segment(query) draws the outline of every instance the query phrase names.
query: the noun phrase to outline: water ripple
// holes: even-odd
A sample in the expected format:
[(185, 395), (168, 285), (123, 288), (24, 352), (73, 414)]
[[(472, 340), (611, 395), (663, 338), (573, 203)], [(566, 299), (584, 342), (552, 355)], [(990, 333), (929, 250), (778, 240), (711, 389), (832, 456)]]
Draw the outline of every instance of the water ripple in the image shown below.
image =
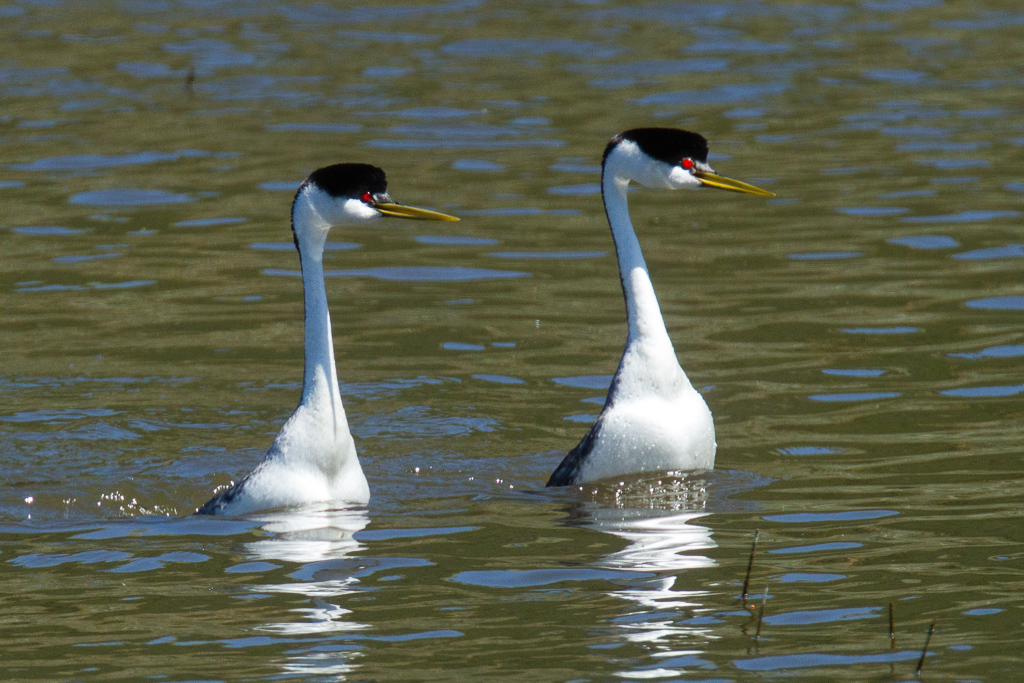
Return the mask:
[(901, 221), (911, 223), (947, 223), (978, 222), (998, 219), (1003, 218), (1015, 218), (1021, 215), (1021, 212), (1008, 210), (1001, 211), (995, 210), (990, 211), (978, 210), (970, 210), (952, 214), (928, 216), (907, 217), (901, 218)]
[(946, 354), (949, 356), (969, 359), (992, 358), (1004, 358), (1024, 356), (1024, 345), (1003, 345), (999, 346), (989, 347), (977, 352), (952, 353)]
[(862, 547), (863, 543), (853, 542), (830, 542), (803, 546), (773, 549), (768, 551), (771, 554), (797, 554), (808, 553), (832, 550), (849, 550)]
[(463, 437), (478, 432), (488, 433), (496, 431), (500, 427), (500, 423), (492, 418), (457, 415), (445, 415), (424, 406), (408, 406), (389, 413), (362, 416), (352, 419), (352, 432), (359, 438), (393, 439), (422, 439), (426, 437)]
[(920, 84), (929, 74), (925, 72), (907, 69), (872, 69), (862, 73), (866, 79), (898, 84)]
[(362, 143), (363, 146), (380, 149), (406, 149), (410, 150), (425, 149), (477, 149), (481, 150), (500, 149), (533, 148), (533, 147), (548, 148), (561, 147), (565, 145), (565, 141), (550, 139), (497, 140), (409, 140), (387, 139), (371, 139)]
[(910, 210), (902, 207), (841, 207), (834, 209), (839, 213), (856, 216), (871, 216), (886, 217), (908, 213)]
[(965, 305), (970, 308), (990, 310), (1024, 310), (1024, 296), (1006, 296), (1002, 297), (992, 297), (967, 301)]
[(464, 159), (455, 160), (451, 165), (453, 169), (457, 170), (475, 172), (496, 172), (505, 170), (507, 166), (486, 160)]
[(163, 45), (163, 49), (168, 52), (175, 53), (189, 54), (192, 61), (198, 69), (206, 71), (219, 68), (251, 66), (257, 62), (254, 54), (237, 50), (232, 43), (218, 39), (202, 38), (178, 43), (168, 43)]
[(939, 391), (940, 395), (965, 398), (988, 398), (1014, 396), (1024, 392), (1024, 385), (1013, 385), (1009, 386), (994, 386), (963, 388)]
[(437, 34), (407, 33), (399, 32), (371, 31), (340, 30), (335, 33), (335, 36), (346, 41), (355, 41), (378, 42), (400, 44), (414, 44), (438, 41), (442, 37)]
[(113, 252), (105, 252), (107, 253), (84, 255), (70, 255), (52, 258), (52, 261), (56, 263), (77, 263), (103, 259), (115, 258), (123, 256), (121, 253)]
[(918, 659), (921, 653), (917, 651), (900, 651), (899, 652), (865, 655), (853, 655), (821, 654), (812, 653), (758, 657), (744, 660), (734, 660), (733, 664), (739, 669), (750, 671), (776, 671), (789, 669), (822, 666), (849, 666), (861, 664), (889, 663), (914, 660)]
[(510, 385), (517, 385), (526, 384), (525, 380), (509, 376), (492, 374), (473, 374), (473, 378), (488, 382)]
[[(323, 272), (325, 277), (369, 277), (384, 280), (399, 281), (449, 282), (494, 279), (506, 279), (531, 277), (532, 273), (454, 266), (408, 266), (406, 267), (384, 267), (343, 270), (331, 270)], [(264, 269), (262, 274), (276, 276), (301, 277), (301, 270)]]
[(729, 60), (721, 58), (692, 58), (688, 59), (653, 59), (622, 63), (593, 64), (583, 63), (566, 65), (566, 69), (572, 72), (595, 75), (622, 77), (644, 77), (672, 75), (682, 73), (711, 73), (725, 70), (729, 64)]
[(946, 249), (958, 247), (959, 243), (954, 239), (948, 236), (940, 235), (922, 235), (897, 238), (889, 238), (887, 242), (918, 249)]
[(691, 44), (684, 49), (689, 53), (724, 53), (729, 55), (744, 54), (773, 54), (787, 52), (793, 49), (792, 45), (780, 42), (772, 43), (752, 39), (740, 40), (729, 40), (718, 39), (714, 40), (701, 40)]
[(348, 26), (367, 24), (374, 26), (389, 26), (398, 20), (412, 21), (417, 20), (424, 20), (432, 15), (458, 15), (472, 11), (484, 4), (483, 0), (450, 0), (427, 5), (364, 5), (354, 9), (342, 9), (323, 4), (315, 4), (307, 6), (298, 6), (282, 5), (275, 8), (276, 12), (293, 22), (319, 25), (328, 24), (342, 24)]
[[(356, 540), (368, 542), (408, 538), (421, 538), (431, 536), (444, 536), (459, 533), (463, 533), (480, 529), (476, 526), (461, 526), (454, 527), (399, 528), (364, 530), (357, 531), (352, 535)], [(421, 560), (403, 564), (405, 566), (424, 566), (429, 563)]]
[(266, 130), (277, 132), (304, 132), (327, 133), (348, 133), (361, 131), (362, 124), (326, 123), (307, 122), (305, 123), (290, 123), (270, 124), (266, 126)]
[(461, 236), (441, 235), (437, 236), (427, 235), (419, 235), (415, 237), (415, 241), (424, 244), (454, 246), (492, 246), (500, 243), (497, 239), (466, 236)]
[(795, 253), (787, 254), (787, 258), (793, 260), (829, 260), (857, 258), (863, 256), (863, 252), (817, 252), (815, 253)]
[(851, 393), (817, 394), (808, 397), (810, 400), (824, 402), (851, 402), (866, 401), (895, 398), (901, 396), (901, 392), (855, 392)]
[(772, 615), (764, 618), (765, 623), (780, 625), (805, 625), (874, 618), (879, 617), (882, 607), (864, 607), (860, 608), (852, 608), (817, 610), (804, 610)]
[(641, 573), (600, 569), (575, 568), (571, 569), (500, 570), (463, 571), (453, 576), (450, 580), (463, 584), (496, 588), (524, 588), (548, 585), (565, 582), (598, 581), (612, 581), (622, 579), (633, 579), (643, 575)]
[(17, 227), (11, 228), (11, 232), (17, 234), (36, 236), (54, 236), (75, 235), (83, 233), (85, 230), (56, 226), (27, 226), (25, 227)]
[(460, 342), (446, 342), (441, 345), (444, 350), (457, 351), (483, 351), (486, 347), (482, 345)]
[(604, 251), (561, 251), (559, 252), (493, 252), (487, 255), (495, 258), (512, 259), (586, 259), (604, 257), (608, 253)]
[(44, 158), (27, 164), (16, 164), (11, 166), (12, 169), (30, 171), (65, 171), (88, 170), (126, 166), (143, 165), (166, 161), (174, 161), (181, 157), (179, 153), (140, 152), (140, 153), (120, 155), (98, 155), (94, 154), (61, 156)]
[(235, 217), (223, 217), (219, 218), (194, 219), (190, 220), (180, 221), (173, 224), (176, 227), (211, 227), (221, 225), (238, 224), (247, 222), (247, 218)]
[(484, 110), (476, 110), (462, 109), (451, 107), (445, 107), (433, 106), (431, 107), (419, 107), (402, 110), (396, 114), (402, 118), (425, 119), (434, 119), (463, 118), (471, 116), (475, 116), (483, 114)]
[(778, 448), (776, 451), (783, 455), (802, 456), (827, 455), (840, 454), (844, 452), (844, 449), (830, 448), (826, 447), (805, 446), (801, 447), (792, 447)]
[(1024, 245), (1020, 244), (1008, 244), (1002, 247), (980, 249), (952, 255), (954, 259), (967, 260), (999, 259), (1000, 258), (1019, 258), (1024, 257)]
[(870, 327), (842, 328), (841, 331), (845, 333), (852, 334), (887, 335), (908, 334), (918, 332), (920, 328), (908, 326), (893, 326), (891, 327)]
[(785, 523), (809, 523), (869, 520), (899, 515), (899, 511), (889, 510), (854, 510), (845, 512), (825, 513), (798, 513), (775, 515), (769, 515), (762, 517), (765, 521)]
[(585, 376), (565, 377), (556, 377), (551, 379), (554, 383), (567, 386), (590, 389), (609, 389), (614, 375), (583, 375)]
[(865, 377), (878, 377), (884, 375), (887, 371), (880, 369), (841, 369), (828, 368), (822, 369), (822, 373), (827, 375), (840, 376)]
[(580, 184), (548, 187), (546, 191), (550, 194), (559, 195), (582, 196), (596, 195), (601, 193), (601, 188), (600, 184), (594, 183)]
[(748, 83), (746, 84), (728, 84), (716, 86), (705, 90), (686, 90), (655, 94), (632, 100), (635, 104), (646, 105), (725, 105), (757, 100), (786, 92), (791, 86), (784, 84), (760, 83)]
[(621, 50), (598, 43), (569, 39), (518, 38), (490, 38), (468, 39), (448, 44), (441, 48), (441, 52), (450, 56), (471, 57), (501, 57), (522, 56), (535, 57), (544, 55), (555, 54), (569, 57), (591, 59), (605, 59), (616, 56)]
[(70, 198), (69, 203), (74, 204), (102, 206), (138, 206), (183, 203), (195, 201), (190, 195), (170, 193), (162, 190), (132, 189), (113, 189), (77, 193)]

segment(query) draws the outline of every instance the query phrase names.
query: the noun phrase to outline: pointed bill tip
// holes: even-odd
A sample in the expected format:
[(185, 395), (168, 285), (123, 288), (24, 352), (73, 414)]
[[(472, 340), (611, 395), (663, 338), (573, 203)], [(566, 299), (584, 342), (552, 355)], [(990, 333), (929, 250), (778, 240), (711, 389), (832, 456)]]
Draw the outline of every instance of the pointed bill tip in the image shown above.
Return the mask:
[(693, 174), (705, 186), (737, 192), (769, 197), (773, 197), (777, 194), (750, 184), (737, 180), (718, 175), (714, 173), (697, 171)]

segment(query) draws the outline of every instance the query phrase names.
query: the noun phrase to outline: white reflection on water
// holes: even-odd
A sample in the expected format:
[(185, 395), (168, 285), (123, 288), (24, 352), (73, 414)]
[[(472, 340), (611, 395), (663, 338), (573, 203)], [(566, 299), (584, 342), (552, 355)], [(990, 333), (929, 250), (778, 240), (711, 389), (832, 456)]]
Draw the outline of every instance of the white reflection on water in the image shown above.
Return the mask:
[(283, 672), (288, 675), (315, 676), (330, 676), (332, 680), (345, 680), (347, 675), (356, 670), (359, 665), (351, 663), (348, 659), (360, 653), (352, 650), (339, 650), (337, 651), (312, 652), (296, 657), (283, 665)]
[(245, 549), (261, 560), (276, 560), (300, 563), (318, 562), (331, 559), (339, 559), (362, 549), (363, 545), (354, 538), (354, 534), (367, 526), (370, 520), (366, 510), (358, 508), (332, 508), (325, 505), (316, 505), (263, 514), (256, 517), (263, 525), (263, 530), (269, 534), (267, 538), (245, 545)]
[[(260, 515), (267, 538), (245, 545), (246, 550), (260, 560), (298, 563), (304, 566), (290, 576), (300, 579), (307, 578), (311, 580), (253, 586), (252, 591), (262, 593), (284, 593), (307, 596), (309, 600), (304, 606), (291, 609), (289, 613), (298, 617), (293, 621), (271, 622), (255, 627), (259, 630), (291, 637), (319, 636), (365, 630), (369, 625), (351, 619), (352, 611), (332, 601), (357, 592), (358, 579), (342, 567), (341, 577), (331, 570), (338, 569), (338, 562), (345, 564), (350, 555), (365, 548), (353, 535), (369, 525), (369, 516), (364, 509), (336, 509), (325, 506), (309, 506)], [(351, 660), (359, 651), (355, 647), (340, 643), (334, 646), (294, 649), (280, 665), (285, 675), (328, 676), (341, 681), (357, 667)], [(325, 569), (333, 578), (319, 578), (319, 569)]]
[(690, 617), (706, 612), (699, 598), (708, 594), (707, 590), (691, 590), (675, 587), (682, 571), (715, 567), (717, 563), (702, 552), (717, 546), (709, 528), (694, 522), (710, 514), (704, 511), (707, 493), (703, 482), (673, 479), (669, 481), (641, 482), (615, 490), (613, 505), (593, 505), (584, 511), (588, 517), (587, 526), (619, 537), (629, 542), (626, 547), (601, 559), (598, 564), (608, 568), (638, 572), (637, 578), (625, 581), (625, 588), (608, 594), (632, 602), (636, 609), (615, 620), (616, 628), (626, 640), (635, 643), (654, 644), (659, 649), (678, 644), (680, 638), (694, 644), (702, 643), (710, 634), (710, 626), (686, 623)]
[[(693, 553), (715, 547), (710, 529), (692, 522), (710, 514), (703, 512), (680, 512), (667, 515), (623, 520), (621, 513), (618, 520), (605, 520), (595, 517), (593, 526), (625, 539), (631, 543), (626, 548), (606, 557), (603, 564), (610, 567), (643, 571), (681, 571), (687, 569), (712, 567), (716, 564), (710, 557)], [(665, 511), (628, 511), (654, 514)], [(604, 512), (626, 512), (620, 510)]]
[[(351, 614), (351, 610), (327, 602), (321, 598), (314, 598), (314, 607), (298, 608), (289, 611), (301, 615), (304, 621), (296, 622), (282, 622), (270, 623), (255, 627), (261, 631), (266, 631), (284, 635), (293, 636), (322, 635), (334, 633), (357, 631), (368, 628), (367, 624), (347, 620), (346, 616)], [(355, 592), (349, 589), (348, 593)], [(345, 593), (334, 593), (340, 595)]]
[(709, 496), (706, 482), (702, 479), (685, 479), (667, 477), (654, 481), (634, 481), (614, 488), (595, 491), (595, 503), (586, 505), (582, 511), (585, 525), (626, 539), (630, 544), (625, 548), (604, 558), (602, 564), (619, 569), (639, 571), (677, 572), (681, 570), (716, 566), (714, 560), (696, 552), (716, 547), (710, 529), (692, 522), (710, 514), (706, 511)]

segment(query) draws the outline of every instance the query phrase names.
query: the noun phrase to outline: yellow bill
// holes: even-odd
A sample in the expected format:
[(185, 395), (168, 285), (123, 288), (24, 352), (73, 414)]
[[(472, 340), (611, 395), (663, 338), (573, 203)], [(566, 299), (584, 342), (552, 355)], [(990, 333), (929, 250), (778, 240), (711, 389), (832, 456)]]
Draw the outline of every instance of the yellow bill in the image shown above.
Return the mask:
[(763, 196), (775, 197), (774, 193), (740, 181), (722, 176), (713, 173), (701, 171), (693, 171), (693, 175), (704, 185), (715, 188)]
[(384, 216), (412, 219), (443, 221), (459, 221), (460, 219), (456, 217), (426, 209), (395, 203), (375, 203), (371, 206)]

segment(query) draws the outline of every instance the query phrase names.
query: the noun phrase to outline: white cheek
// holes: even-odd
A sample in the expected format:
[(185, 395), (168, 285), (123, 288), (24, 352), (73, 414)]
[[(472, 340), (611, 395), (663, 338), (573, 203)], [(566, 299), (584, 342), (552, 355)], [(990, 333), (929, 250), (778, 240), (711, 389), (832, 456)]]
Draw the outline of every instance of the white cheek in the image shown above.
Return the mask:
[(674, 166), (668, 176), (668, 183), (672, 189), (678, 189), (685, 188), (692, 189), (700, 186), (701, 182), (688, 171), (679, 166)]
[(342, 203), (340, 212), (344, 220), (351, 221), (362, 221), (380, 218), (381, 214), (374, 209), (358, 199), (347, 199)]

